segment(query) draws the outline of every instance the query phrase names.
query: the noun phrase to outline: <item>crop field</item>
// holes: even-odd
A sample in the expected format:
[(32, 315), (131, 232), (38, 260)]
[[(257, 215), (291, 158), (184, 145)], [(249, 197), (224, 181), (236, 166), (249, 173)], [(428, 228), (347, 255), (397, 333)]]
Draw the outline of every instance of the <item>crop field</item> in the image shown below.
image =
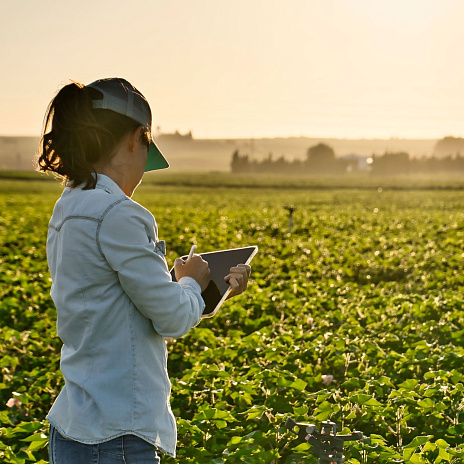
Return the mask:
[[(464, 463), (464, 189), (459, 185), (425, 188), (423, 182), (415, 186), (386, 184), (379, 180), (344, 186), (299, 184), (297, 189), (264, 182), (254, 188), (209, 179), (205, 188), (198, 182), (158, 185), (152, 176), (137, 189), (134, 199), (150, 210), (158, 221), (160, 238), (166, 240), (168, 265), (197, 243), (199, 252), (255, 244), (260, 249), (252, 264), (252, 279), (246, 293), (226, 303), (216, 317), (203, 321), (185, 337), (167, 341), (170, 354), (169, 369), (172, 382), (172, 407), (178, 422), (178, 458), (163, 457), (162, 463), (218, 464), (241, 463), (318, 463), (308, 444), (300, 442), (284, 426), (288, 418), (318, 426), (327, 419), (337, 423), (339, 433), (363, 432), (365, 439), (345, 444), (346, 463)], [(47, 267), (45, 245), (48, 221), (61, 188), (58, 182), (5, 180), (0, 180), (0, 433), (0, 462), (5, 463), (47, 463), (48, 426), (44, 418), (63, 382), (59, 369), (60, 342), (55, 331), (56, 314), (49, 292), (51, 284)], [(285, 206), (296, 207), (291, 233)]]

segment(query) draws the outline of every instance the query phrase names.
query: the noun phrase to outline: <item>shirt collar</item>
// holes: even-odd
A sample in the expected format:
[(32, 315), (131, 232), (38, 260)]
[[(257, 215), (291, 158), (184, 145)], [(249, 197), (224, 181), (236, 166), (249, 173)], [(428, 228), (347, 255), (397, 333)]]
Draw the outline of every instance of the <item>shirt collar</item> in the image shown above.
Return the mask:
[(125, 195), (125, 194), (121, 188), (109, 177), (103, 174), (99, 173), (97, 175), (97, 183), (96, 188), (102, 189), (103, 190), (110, 194), (120, 194)]

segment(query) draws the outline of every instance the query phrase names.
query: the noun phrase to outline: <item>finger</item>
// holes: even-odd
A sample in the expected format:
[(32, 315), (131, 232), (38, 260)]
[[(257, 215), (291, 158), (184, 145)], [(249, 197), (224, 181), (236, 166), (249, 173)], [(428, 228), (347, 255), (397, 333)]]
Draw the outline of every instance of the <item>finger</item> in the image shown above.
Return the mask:
[[(239, 282), (244, 291), (247, 287), (249, 277), (246, 268), (241, 267), (239, 268), (231, 268), (231, 273), (225, 278), (226, 282), (230, 277), (231, 276), (235, 276)], [(236, 269), (235, 273), (234, 269)]]
[(247, 264), (238, 264), (237, 267), (245, 269), (248, 277), (250, 276), (251, 272), (251, 266)]
[(202, 256), (198, 254), (194, 254), (191, 259), (190, 261), (195, 261), (207, 264), (209, 263), (205, 260), (204, 260)]
[(176, 258), (174, 262), (174, 266), (183, 265), (184, 263), (184, 261), (180, 258)]
[(234, 278), (237, 280), (235, 281), (244, 282), (242, 281), (246, 280), (246, 275), (243, 274), (239, 272), (231, 272), (230, 274), (223, 278), (226, 282), (229, 281), (229, 284), (232, 278)]
[(245, 280), (248, 280), (249, 275), (247, 269), (243, 267), (232, 267), (234, 268), (230, 268), (229, 275), (235, 274), (240, 275), (242, 275)]
[(228, 299), (232, 298), (236, 296), (241, 292), (238, 291), (239, 285), (238, 287), (238, 283), (236, 280), (233, 276), (230, 276), (230, 279), (228, 283), (230, 284), (229, 291), (227, 296), (227, 300)]
[(232, 274), (230, 280), (229, 279), (229, 284), (231, 284), (232, 280), (237, 283), (237, 287), (235, 288), (234, 289), (234, 293), (238, 295), (239, 294), (245, 291), (247, 287), (247, 279), (241, 274)]
[(236, 278), (235, 277), (231, 277), (231, 278), (229, 281), (229, 283), (231, 287), (231, 292), (234, 296), (241, 292), (239, 292), (240, 286)]

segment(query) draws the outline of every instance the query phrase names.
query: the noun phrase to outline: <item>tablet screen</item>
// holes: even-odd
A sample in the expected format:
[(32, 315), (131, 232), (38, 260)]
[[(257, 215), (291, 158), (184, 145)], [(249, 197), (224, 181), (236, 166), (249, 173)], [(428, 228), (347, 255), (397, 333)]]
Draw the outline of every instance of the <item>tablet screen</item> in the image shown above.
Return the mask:
[[(204, 260), (208, 262), (210, 270), (210, 276), (211, 280), (208, 286), (202, 294), (204, 300), (206, 305), (202, 317), (210, 317), (214, 315), (227, 297), (229, 292), (230, 286), (223, 278), (229, 274), (230, 268), (240, 264), (249, 264), (259, 249), (255, 246), (246, 247), (203, 253), (199, 253)], [(176, 281), (173, 268), (171, 271), (172, 280)], [(186, 259), (188, 257), (183, 255), (182, 259)]]

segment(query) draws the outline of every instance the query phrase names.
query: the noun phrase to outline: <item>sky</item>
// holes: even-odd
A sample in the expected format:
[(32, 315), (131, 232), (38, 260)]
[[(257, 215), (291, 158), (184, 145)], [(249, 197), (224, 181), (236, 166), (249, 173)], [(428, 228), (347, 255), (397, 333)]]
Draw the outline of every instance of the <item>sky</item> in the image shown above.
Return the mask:
[(72, 80), (86, 84), (103, 77), (124, 77), (143, 93), (152, 107), (154, 132), (192, 131), (195, 138), (249, 138), (287, 136), (354, 138), (438, 138), (449, 135), (464, 137), (464, 2), (460, 0), (243, 0), (79, 0), (0, 0), (0, 135), (40, 135), (46, 107), (59, 89)]

